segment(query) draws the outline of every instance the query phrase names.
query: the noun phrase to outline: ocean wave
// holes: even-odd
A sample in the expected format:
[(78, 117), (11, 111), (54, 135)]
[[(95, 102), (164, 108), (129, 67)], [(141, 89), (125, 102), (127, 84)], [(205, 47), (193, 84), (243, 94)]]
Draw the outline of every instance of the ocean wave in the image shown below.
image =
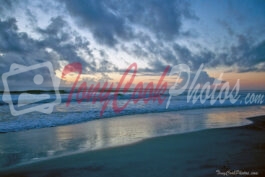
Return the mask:
[[(81, 102), (77, 102), (78, 98), (76, 94), (73, 94), (70, 104), (67, 107), (66, 104), (69, 94), (61, 94), (62, 103), (54, 107), (53, 113), (49, 114), (45, 114), (37, 112), (33, 112), (26, 114), (18, 116), (12, 116), (10, 113), (9, 106), (6, 104), (2, 104), (0, 107), (0, 132), (9, 132), (40, 128), (48, 127), (71, 124), (79, 123), (91, 120), (105, 118), (127, 115), (151, 113), (166, 112), (172, 111), (187, 110), (197, 109), (204, 108), (233, 107), (257, 105), (265, 105), (265, 101), (261, 104), (244, 104), (248, 92), (241, 92), (239, 98), (236, 103), (231, 103), (229, 99), (225, 99), (223, 103), (222, 103), (217, 99), (215, 103), (211, 104), (211, 99), (206, 99), (203, 104), (198, 100), (193, 103), (192, 100), (189, 103), (187, 100), (187, 92), (179, 96), (173, 97), (171, 99), (168, 109), (166, 109), (166, 105), (168, 100), (168, 94), (160, 95), (165, 98), (164, 102), (160, 104), (152, 99), (147, 103), (142, 99), (135, 104), (133, 100), (131, 100), (125, 109), (118, 113), (113, 110), (112, 100), (114, 99), (113, 94), (108, 98), (109, 102), (107, 106), (102, 115), (101, 114), (102, 105), (104, 100), (92, 102), (92, 100), (84, 100)], [(120, 107), (129, 101), (132, 97), (132, 93), (127, 93), (125, 94), (121, 93), (117, 98), (118, 105)], [(50, 99), (30, 105), (33, 107), (42, 103), (45, 103), (55, 99), (55, 95), (53, 93), (50, 98)], [(14, 94), (16, 95), (12, 95), (12, 100), (14, 104), (18, 101), (18, 94)], [(27, 103), (28, 99), (26, 99), (19, 102)], [(264, 93), (262, 92), (254, 92), (257, 94)], [(101, 93), (95, 93), (95, 96), (97, 96)]]

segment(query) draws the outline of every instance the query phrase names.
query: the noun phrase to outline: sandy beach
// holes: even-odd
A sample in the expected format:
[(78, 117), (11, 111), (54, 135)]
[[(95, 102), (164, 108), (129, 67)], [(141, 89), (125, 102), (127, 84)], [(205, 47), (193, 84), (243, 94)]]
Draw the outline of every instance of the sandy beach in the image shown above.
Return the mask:
[(223, 1), (219, 0), (147, 0), (143, 1), (129, 0), (33, 0), (0, 0), (0, 177), (215, 177), (243, 177), (265, 177), (265, 22), (265, 0)]
[(226, 128), (208, 129), (196, 132), (158, 137), (149, 139), (128, 145), (91, 151), (56, 158), (11, 168), (0, 171), (0, 175), (4, 177), (12, 176), (16, 177), (47, 176), (67, 176), (71, 177), (76, 176), (126, 176), (137, 177), (141, 176), (145, 177), (152, 176), (170, 177), (175, 176), (222, 176), (226, 175), (237, 176), (265, 176), (265, 141), (264, 137), (265, 129), (265, 115), (249, 119), (255, 123), (249, 125), (238, 127)]

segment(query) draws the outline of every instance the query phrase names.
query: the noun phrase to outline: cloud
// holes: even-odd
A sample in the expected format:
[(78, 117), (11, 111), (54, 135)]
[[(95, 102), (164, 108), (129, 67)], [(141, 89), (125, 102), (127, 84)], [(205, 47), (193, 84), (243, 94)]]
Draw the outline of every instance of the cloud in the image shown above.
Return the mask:
[(213, 66), (223, 65), (224, 66), (233, 66), (235, 67), (237, 72), (263, 71), (264, 73), (265, 69), (265, 40), (262, 41), (256, 44), (255, 45), (254, 40), (247, 36), (243, 35), (237, 35), (237, 44), (233, 45), (225, 50), (228, 52), (224, 53), (220, 53), (215, 59), (211, 61)]
[(118, 36), (121, 37), (126, 38), (130, 33), (130, 29), (126, 27), (125, 20), (120, 17), (116, 15), (108, 9), (104, 1), (88, 1), (82, 0), (80, 1), (63, 1), (71, 15), (76, 17), (80, 27), (85, 27), (89, 28), (92, 32), (97, 41), (102, 44), (106, 44), (110, 46), (114, 45), (117, 41), (116, 37)]
[(75, 18), (80, 27), (84, 27), (90, 30), (95, 38), (100, 44), (104, 44), (109, 46), (113, 46), (117, 44), (119, 40), (126, 41), (134, 40), (138, 37), (134, 27), (139, 27), (152, 33), (158, 38), (166, 40), (172, 40), (180, 34), (181, 22), (182, 18), (197, 19), (191, 10), (188, 3), (184, 1), (171, 0), (166, 3), (160, 0), (147, 0), (140, 3), (137, 1), (119, 1), (115, 0), (93, 1), (88, 1), (82, 0), (80, 1), (63, 1), (71, 16)]
[[(62, 63), (80, 62), (83, 66), (83, 73), (96, 71), (103, 74), (102, 76), (106, 78), (107, 77), (104, 72), (111, 70), (113, 68), (112, 63), (106, 60), (103, 55), (102, 61), (103, 63), (98, 66), (95, 62), (94, 57), (89, 46), (89, 41), (81, 37), (73, 31), (69, 31), (69, 25), (61, 17), (51, 18), (51, 23), (44, 29), (39, 28), (35, 30), (43, 37), (37, 40), (32, 38), (26, 33), (18, 31), (17, 22), (15, 18), (10, 18), (6, 20), (0, 22), (0, 51), (1, 53), (0, 58), (1, 62), (0, 67), (1, 75), (4, 73), (9, 71), (9, 67), (14, 63), (26, 66), (28, 66), (48, 61), (52, 63), (55, 70), (63, 68)], [(23, 75), (23, 79), (19, 75), (12, 78), (14, 79), (9, 81), (15, 85), (27, 85), (27, 79), (36, 74), (38, 74), (33, 71), (28, 73), (28, 76)], [(88, 61), (78, 55), (78, 50), (82, 49), (86, 54), (91, 56), (91, 60)], [(50, 73), (42, 73), (44, 76)]]
[[(186, 73), (182, 74), (181, 76), (182, 82), (177, 85), (177, 88), (181, 88), (188, 82), (187, 87), (187, 89), (191, 89), (193, 81), (194, 81), (194, 83), (193, 87), (196, 87), (199, 83), (200, 87), (201, 87), (207, 83), (208, 81), (209, 85), (213, 85), (215, 78), (209, 76), (207, 72), (203, 71), (201, 71), (197, 77), (196, 73), (197, 75), (197, 70), (196, 72)], [(219, 80), (218, 79), (219, 83), (224, 83), (224, 81)], [(188, 76), (189, 76), (189, 80), (188, 80)]]
[[(45, 47), (39, 47), (40, 45), (39, 41), (36, 41), (32, 39), (25, 33), (18, 32), (18, 29), (16, 23), (16, 19), (11, 18), (4, 21), (0, 21), (0, 51), (2, 54), (0, 57), (1, 62), (0, 66), (1, 76), (4, 72), (8, 72), (10, 67), (12, 63), (28, 66), (39, 63), (39, 62), (50, 61), (56, 66), (58, 66), (58, 64), (53, 56), (49, 55), (48, 51), (45, 51)], [(29, 77), (30, 79), (30, 73), (28, 76), (17, 75), (10, 80), (11, 85), (26, 85)], [(31, 75), (37, 74), (32, 70)], [(44, 76), (49, 73), (43, 73)]]
[(222, 20), (218, 19), (217, 21), (221, 26), (222, 27), (227, 31), (230, 36), (233, 36), (235, 33), (231, 26), (230, 27), (229, 23), (224, 20)]
[[(138, 70), (141, 74), (154, 75), (163, 71), (167, 65), (188, 64), (192, 71), (196, 71), (203, 62), (206, 68), (225, 67), (229, 71), (238, 72), (265, 71), (265, 36), (256, 36), (265, 30), (261, 28), (255, 32), (251, 31), (247, 34), (246, 29), (257, 27), (254, 22), (242, 21), (242, 30), (238, 28), (234, 18), (228, 19), (222, 11), (214, 23), (225, 30), (216, 30), (214, 37), (215, 43), (211, 41), (210, 37), (214, 32), (207, 30), (202, 33), (198, 28), (207, 21), (197, 14), (198, 10), (188, 1), (182, 0), (170, 0), (166, 2), (159, 0), (131, 1), (107, 0), (98, 1), (94, 0), (67, 1), (63, 0), (42, 2), (38, 1), (1, 1), (0, 9), (1, 18), (0, 23), (0, 74), (8, 71), (11, 64), (16, 63), (28, 66), (46, 61), (51, 61), (55, 69), (60, 69), (68, 63), (75, 62), (81, 63), (83, 67), (83, 73), (101, 73), (103, 79), (108, 79), (108, 72), (123, 72), (126, 66), (120, 67), (120, 63), (131, 64), (131, 61), (140, 63)], [(228, 40), (230, 36), (232, 41), (221, 41), (224, 37)], [(262, 18), (262, 10), (258, 13)], [(259, 20), (259, 26), (264, 22)], [(244, 14), (240, 8), (240, 14)], [(209, 27), (215, 25), (209, 23)], [(208, 39), (213, 43), (207, 43)]]
[(13, 3), (16, 1), (6, 0), (1, 0), (0, 13), (1, 15), (5, 15), (5, 14), (7, 11), (12, 9), (13, 7)]

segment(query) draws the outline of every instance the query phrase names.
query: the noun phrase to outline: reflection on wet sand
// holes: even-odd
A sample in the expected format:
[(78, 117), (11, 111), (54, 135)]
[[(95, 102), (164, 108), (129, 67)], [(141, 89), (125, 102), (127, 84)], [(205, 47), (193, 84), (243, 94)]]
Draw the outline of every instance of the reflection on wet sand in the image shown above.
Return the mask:
[(189, 132), (203, 129), (245, 125), (249, 123), (245, 118), (264, 114), (265, 107), (260, 106), (256, 107), (234, 108), (202, 109), (189, 111), (189, 110), (184, 111), (149, 114), (134, 115), (118, 117), (106, 119), (100, 119), (80, 124), (40, 129), (18, 132), (4, 134), (0, 134), (0, 167), (6, 167), (21, 163), (25, 163), (39, 159), (54, 157), (55, 156), (84, 151), (123, 145), (133, 143), (147, 138)]

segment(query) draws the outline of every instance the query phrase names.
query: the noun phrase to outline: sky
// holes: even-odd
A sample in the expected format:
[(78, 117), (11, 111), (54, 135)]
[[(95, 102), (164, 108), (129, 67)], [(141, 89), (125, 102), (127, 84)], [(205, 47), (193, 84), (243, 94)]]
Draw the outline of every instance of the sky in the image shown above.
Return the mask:
[[(116, 83), (130, 64), (137, 63), (138, 68), (136, 80), (148, 82), (157, 80), (167, 66), (172, 67), (179, 64), (187, 64), (191, 70), (191, 77), (199, 69), (200, 65), (204, 64), (200, 80), (204, 82), (213, 80), (223, 73), (223, 81), (228, 81), (232, 86), (240, 78), (241, 89), (265, 89), (265, 0), (235, 0), (231, 1), (203, 0), (190, 1), (180, 0), (145, 0), (141, 1), (117, 0), (49, 0), (43, 1), (37, 0), (33, 1), (29, 0), (18, 1), (0, 0), (0, 74), (8, 72), (12, 64), (29, 66), (47, 61), (51, 62), (58, 78), (60, 78), (64, 66), (73, 62), (78, 62), (82, 64), (82, 76), (80, 80), (92, 83), (107, 81)], [(22, 75), (17, 75), (9, 79), (8, 84), (14, 89), (23, 89), (34, 88), (31, 84), (33, 75), (39, 72), (34, 70)], [(76, 75), (61, 81), (61, 86), (70, 86)], [(48, 77), (49, 72), (42, 72), (43, 76)], [(3, 83), (1, 79), (0, 90), (3, 90)], [(52, 83), (48, 82), (44, 84), (48, 86)]]

